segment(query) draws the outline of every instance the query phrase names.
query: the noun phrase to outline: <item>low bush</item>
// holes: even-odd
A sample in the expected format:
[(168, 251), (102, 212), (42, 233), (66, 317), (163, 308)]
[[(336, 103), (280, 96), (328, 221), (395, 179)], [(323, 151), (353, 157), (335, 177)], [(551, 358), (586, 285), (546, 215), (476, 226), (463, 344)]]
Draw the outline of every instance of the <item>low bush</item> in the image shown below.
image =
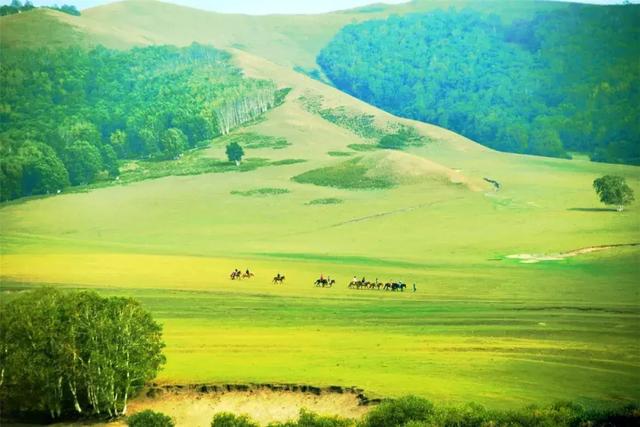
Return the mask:
[(310, 93), (307, 93), (298, 99), (304, 109), (312, 113), (320, 116), (324, 119), (336, 125), (346, 129), (363, 138), (369, 138), (373, 139), (383, 137), (384, 131), (377, 127), (375, 123), (374, 116), (367, 114), (342, 106), (329, 108), (323, 108), (324, 100), (323, 96)]
[(377, 145), (371, 144), (349, 144), (347, 147), (355, 151), (361, 152), (374, 151), (382, 148)]
[(222, 412), (215, 415), (211, 423), (211, 427), (259, 427), (259, 425), (255, 422), (245, 415), (235, 415), (231, 413), (226, 412)]
[(324, 205), (339, 204), (343, 203), (343, 200), (338, 198), (322, 198), (320, 199), (315, 199), (308, 202), (307, 205)]
[(299, 417), (297, 421), (290, 421), (283, 423), (272, 423), (267, 427), (351, 427), (355, 426), (355, 420), (331, 416), (322, 416), (303, 409), (300, 412)]
[(233, 190), (230, 194), (234, 195), (238, 195), (247, 197), (258, 196), (258, 197), (265, 196), (278, 195), (285, 194), (291, 192), (287, 189), (279, 188), (259, 188), (245, 191)]
[(396, 149), (400, 150), (406, 147), (406, 140), (401, 136), (397, 134), (390, 134), (383, 136), (380, 140), (378, 144), (381, 148), (388, 149)]
[(454, 407), (434, 407), (429, 401), (417, 397), (409, 396), (394, 400), (386, 401), (373, 410), (360, 422), (359, 427), (430, 427), (442, 426), (469, 427), (483, 426), (502, 427), (532, 427), (617, 426), (631, 426), (640, 425), (640, 411), (637, 405), (631, 405), (615, 409), (594, 409), (588, 410), (580, 405), (570, 402), (561, 402), (545, 407), (532, 406), (517, 410), (507, 411), (489, 410), (480, 405), (471, 403), (466, 405)]
[(336, 165), (308, 171), (292, 178), (295, 182), (347, 189), (383, 189), (392, 187), (394, 184), (389, 180), (379, 177), (369, 177), (367, 174), (368, 170), (367, 166), (360, 163), (360, 158), (355, 158)]
[(428, 142), (429, 139), (420, 135), (418, 131), (414, 128), (403, 124), (395, 124), (392, 128), (393, 133), (389, 133), (385, 135), (379, 140), (378, 145), (380, 148), (389, 149), (396, 149), (400, 150), (412, 146), (420, 146)]
[(162, 413), (151, 411), (153, 410), (145, 410), (130, 416), (127, 420), (127, 425), (131, 427), (174, 427), (175, 424), (171, 417)]
[(242, 133), (237, 133), (226, 136), (222, 139), (222, 143), (228, 144), (229, 143), (235, 142), (248, 149), (259, 149), (263, 148), (276, 150), (285, 148), (291, 144), (284, 138), (271, 136), (249, 132), (244, 132)]
[(428, 421), (434, 413), (434, 404), (425, 399), (414, 396), (406, 396), (398, 399), (386, 401), (382, 403), (366, 415), (363, 423), (363, 427), (388, 427), (403, 426), (412, 421)]
[(308, 160), (302, 159), (284, 159), (280, 160), (274, 161), (270, 164), (273, 166), (281, 166), (294, 164), (303, 163), (307, 161)]

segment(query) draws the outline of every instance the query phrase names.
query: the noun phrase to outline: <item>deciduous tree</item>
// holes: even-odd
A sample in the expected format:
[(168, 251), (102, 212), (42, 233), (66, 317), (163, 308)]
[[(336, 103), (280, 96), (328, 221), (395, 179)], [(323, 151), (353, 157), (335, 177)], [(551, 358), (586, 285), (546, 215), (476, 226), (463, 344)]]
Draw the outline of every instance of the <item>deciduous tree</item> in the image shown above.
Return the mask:
[(229, 160), (235, 162), (238, 167), (244, 155), (244, 151), (242, 147), (236, 142), (232, 142), (226, 146), (226, 154)]
[(616, 205), (618, 211), (623, 211), (625, 205), (631, 204), (634, 200), (634, 191), (628, 186), (623, 177), (610, 175), (606, 175), (593, 181), (593, 186), (600, 199), (601, 202), (607, 205)]

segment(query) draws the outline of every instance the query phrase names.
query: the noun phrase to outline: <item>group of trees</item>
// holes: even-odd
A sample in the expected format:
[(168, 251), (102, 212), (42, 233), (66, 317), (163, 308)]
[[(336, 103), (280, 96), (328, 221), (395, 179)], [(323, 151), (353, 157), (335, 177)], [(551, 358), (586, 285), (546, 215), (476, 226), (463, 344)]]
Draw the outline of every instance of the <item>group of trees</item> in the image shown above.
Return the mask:
[[(15, 14), (32, 10), (36, 8), (31, 1), (27, 0), (24, 4), (19, 0), (12, 0), (9, 5), (4, 5), (0, 7), (0, 16)], [(61, 6), (43, 6), (44, 8), (48, 8), (60, 11), (61, 12), (76, 16), (80, 16), (80, 11), (73, 5), (64, 4)]]
[(53, 419), (70, 412), (116, 416), (126, 413), (128, 400), (148, 381), (154, 378), (165, 360), (161, 352), (163, 346), (160, 326), (135, 300), (123, 298), (104, 298), (93, 292), (62, 292), (48, 289), (23, 293), (15, 298), (4, 298), (0, 307), (0, 400), (5, 415), (28, 412), (48, 412)]
[(23, 196), (56, 192), (68, 185), (88, 184), (102, 178), (118, 176), (118, 159), (174, 159), (186, 150), (208, 142), (213, 137), (228, 133), (230, 129), (253, 119), (275, 105), (277, 92), (274, 82), (246, 78), (231, 64), (229, 54), (210, 47), (194, 44), (185, 48), (157, 46), (120, 51), (99, 47), (92, 50), (73, 48), (58, 50), (25, 50), (3, 49), (0, 54), (0, 200), (8, 200)]
[(318, 64), (337, 87), (372, 104), (402, 116), (434, 123), (451, 129), (499, 150), (561, 157), (572, 151), (589, 153), (593, 160), (640, 164), (640, 105), (637, 100), (640, 89), (640, 6), (633, 5), (609, 7), (573, 5), (537, 15), (528, 20), (505, 23), (498, 17), (468, 10), (455, 10), (391, 17), (386, 20), (368, 21), (344, 27), (317, 57)]
[(257, 116), (267, 111), (275, 105), (276, 92), (272, 84), (268, 82), (252, 80), (248, 80), (240, 87), (236, 87), (223, 94), (214, 106), (217, 121), (220, 127), (220, 131), (223, 135), (227, 135), (231, 130), (241, 124), (251, 120)]

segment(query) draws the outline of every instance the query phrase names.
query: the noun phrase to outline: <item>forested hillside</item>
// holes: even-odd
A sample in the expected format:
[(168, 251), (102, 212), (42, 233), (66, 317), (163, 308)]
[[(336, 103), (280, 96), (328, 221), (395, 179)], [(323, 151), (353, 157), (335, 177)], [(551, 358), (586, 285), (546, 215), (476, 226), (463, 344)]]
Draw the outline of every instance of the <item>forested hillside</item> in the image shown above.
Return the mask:
[(160, 46), (118, 51), (100, 47), (89, 51), (76, 48), (57, 50), (25, 50), (3, 49), (0, 53), (0, 176), (1, 200), (7, 200), (27, 195), (53, 193), (69, 185), (88, 184), (98, 179), (118, 176), (118, 158), (174, 159), (181, 153), (256, 117), (275, 105), (276, 86), (269, 81), (244, 78), (240, 70), (232, 65), (228, 53), (211, 48), (195, 44), (187, 48)]
[(574, 5), (565, 9), (536, 14), (532, 19), (503, 22), (498, 16), (472, 11), (439, 11), (365, 22), (345, 27), (319, 54), (318, 64), (337, 87), (357, 97), (395, 114), (437, 124), (463, 134), (483, 144), (499, 150), (562, 157), (573, 151), (588, 153), (593, 160), (601, 161), (640, 164), (640, 16), (640, 6), (595, 7)]

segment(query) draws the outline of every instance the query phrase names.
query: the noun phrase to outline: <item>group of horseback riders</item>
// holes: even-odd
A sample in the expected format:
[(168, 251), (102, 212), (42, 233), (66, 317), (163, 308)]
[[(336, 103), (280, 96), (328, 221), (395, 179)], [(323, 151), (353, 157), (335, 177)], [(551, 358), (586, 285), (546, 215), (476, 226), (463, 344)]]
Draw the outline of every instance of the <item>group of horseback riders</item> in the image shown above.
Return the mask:
[[(380, 282), (377, 278), (372, 282), (367, 280), (364, 276), (360, 279), (353, 275), (353, 279), (348, 283), (348, 288), (353, 289), (385, 290), (388, 291), (398, 291), (402, 292), (408, 287), (403, 281)], [(330, 288), (337, 282), (329, 276), (326, 277), (321, 273), (319, 278), (314, 281), (314, 285), (317, 287)], [(240, 270), (236, 268), (230, 275), (231, 280), (237, 280), (254, 277), (255, 275), (248, 268), (244, 273)], [(278, 273), (272, 280), (272, 284), (283, 284), (285, 279), (284, 275)], [(413, 285), (413, 292), (417, 291), (415, 282)]]
[(248, 268), (243, 274), (239, 269), (235, 268), (230, 275), (231, 280), (235, 280), (238, 279), (238, 280), (247, 278), (247, 279), (255, 276)]
[[(235, 268), (230, 274), (230, 279), (233, 280), (250, 279), (256, 275), (247, 268), (244, 273), (239, 269)], [(277, 284), (283, 284), (284, 280), (285, 280), (285, 276), (278, 273), (273, 279), (272, 283)]]
[[(364, 289), (375, 290), (396, 291), (404, 292), (407, 286), (404, 282), (400, 281), (392, 281), (384, 283), (379, 281), (377, 278), (372, 282), (367, 280), (364, 276), (359, 280), (355, 275), (350, 282), (348, 287), (352, 289)], [(414, 282), (413, 287), (413, 292), (417, 291), (416, 285)]]

